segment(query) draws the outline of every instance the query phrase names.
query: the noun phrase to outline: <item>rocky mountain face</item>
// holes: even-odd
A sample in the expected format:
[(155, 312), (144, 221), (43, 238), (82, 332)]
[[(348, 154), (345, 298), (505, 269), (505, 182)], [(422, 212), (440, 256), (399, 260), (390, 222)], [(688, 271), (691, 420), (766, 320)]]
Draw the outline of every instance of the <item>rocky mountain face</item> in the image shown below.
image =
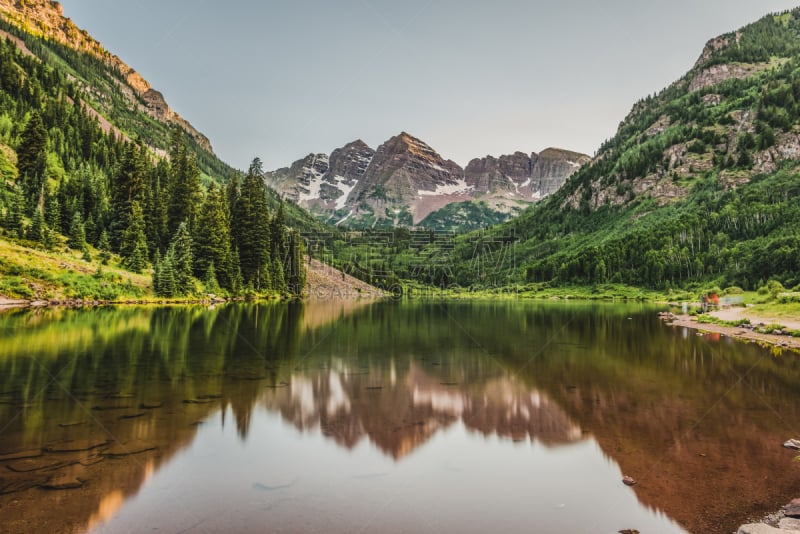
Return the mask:
[(741, 29), (709, 40), (692, 68), (681, 78), (658, 94), (637, 102), (620, 126), (616, 136), (601, 147), (584, 180), (573, 188), (563, 207), (596, 209), (603, 206), (624, 206), (636, 198), (651, 198), (664, 205), (689, 197), (695, 180), (716, 172), (722, 184), (729, 189), (748, 183), (752, 176), (774, 172), (785, 162), (800, 158), (799, 114), (797, 105), (800, 89), (794, 78), (800, 51), (800, 9), (780, 14), (770, 15)]
[(548, 149), (539, 154), (516, 153), (512, 155), (474, 159), (463, 170), (457, 163), (445, 159), (423, 141), (403, 132), (387, 141), (374, 150), (359, 139), (329, 154), (311, 154), (287, 167), (266, 174), (266, 183), (286, 198), (308, 209), (329, 222), (357, 227), (390, 226), (426, 226), (425, 219), (451, 204), (463, 202), (483, 202), (494, 212), (510, 215), (515, 211), (550, 194), (559, 188), (570, 175), (589, 160), (588, 156), (560, 149)]
[(201, 148), (211, 153), (213, 149), (208, 138), (196, 129), (185, 119), (171, 109), (161, 93), (153, 88), (141, 75), (117, 56), (109, 52), (85, 30), (79, 28), (68, 18), (64, 16), (63, 8), (60, 3), (49, 0), (0, 0), (0, 15), (11, 24), (31, 34), (59, 43), (72, 49), (92, 55), (104, 63), (110, 70), (118, 73), (120, 77), (116, 81), (117, 88), (126, 98), (132, 108), (140, 110), (158, 121), (172, 125), (177, 125), (187, 132)]

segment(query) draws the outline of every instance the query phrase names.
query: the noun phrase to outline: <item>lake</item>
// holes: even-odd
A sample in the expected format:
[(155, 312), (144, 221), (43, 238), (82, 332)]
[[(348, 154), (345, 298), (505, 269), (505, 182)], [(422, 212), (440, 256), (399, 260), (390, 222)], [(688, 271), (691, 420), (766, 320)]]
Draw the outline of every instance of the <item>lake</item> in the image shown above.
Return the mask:
[[(782, 445), (787, 438), (800, 438), (800, 361), (795, 354), (663, 325), (653, 305), (514, 301), (431, 301), (332, 301), (179, 307), (17, 310), (0, 313), (0, 532), (18, 532), (496, 532), (611, 533), (634, 528), (644, 533), (731, 532), (741, 523), (774, 510), (800, 494), (800, 466)], [(633, 488), (622, 484), (623, 474), (639, 481)]]

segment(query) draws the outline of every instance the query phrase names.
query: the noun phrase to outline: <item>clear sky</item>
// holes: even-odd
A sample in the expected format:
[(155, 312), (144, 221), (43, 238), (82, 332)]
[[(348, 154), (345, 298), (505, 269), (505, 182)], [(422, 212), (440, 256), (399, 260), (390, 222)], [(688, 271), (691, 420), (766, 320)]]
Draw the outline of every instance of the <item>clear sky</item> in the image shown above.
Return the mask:
[(769, 12), (795, 7), (800, 0), (528, 0), (140, 0), (61, 0), (65, 13), (162, 91), (171, 106), (210, 138), (217, 154), (235, 167), (244, 168), (255, 155), (261, 157), (268, 169), (284, 166), (311, 152), (328, 152), (360, 137), (373, 147), (403, 130), (426, 141), (444, 156), (464, 165), (474, 157), (538, 151), (552, 145), (592, 154), (614, 132), (635, 101), (668, 85), (691, 67), (709, 38), (738, 28)]

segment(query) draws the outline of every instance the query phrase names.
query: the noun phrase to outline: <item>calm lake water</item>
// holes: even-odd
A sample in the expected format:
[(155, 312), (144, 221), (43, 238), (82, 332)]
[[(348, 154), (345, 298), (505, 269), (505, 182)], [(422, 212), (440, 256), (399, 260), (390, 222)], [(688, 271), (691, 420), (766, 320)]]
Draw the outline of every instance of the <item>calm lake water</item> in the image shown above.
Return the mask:
[[(204, 307), (13, 311), (0, 314), (0, 532), (477, 532), (610, 533), (633, 528), (643, 533), (730, 532), (742, 521), (774, 510), (800, 494), (799, 468), (781, 442), (800, 435), (800, 361), (798, 356), (662, 325), (653, 306), (538, 302), (315, 302)], [(633, 488), (621, 484), (623, 474), (640, 481)]]

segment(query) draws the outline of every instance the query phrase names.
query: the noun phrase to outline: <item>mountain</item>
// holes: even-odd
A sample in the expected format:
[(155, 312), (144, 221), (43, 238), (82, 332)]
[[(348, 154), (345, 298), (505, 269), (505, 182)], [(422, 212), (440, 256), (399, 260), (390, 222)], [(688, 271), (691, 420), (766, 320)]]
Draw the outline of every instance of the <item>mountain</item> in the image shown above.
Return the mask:
[(286, 205), (264, 183), (258, 158), (243, 176), (215, 156), (207, 138), (171, 109), (162, 95), (129, 66), (65, 17), (59, 3), (40, 0), (0, 1), (0, 247), (4, 251), (0, 269), (0, 295), (36, 299), (104, 299), (183, 296), (259, 294), (300, 294), (305, 286), (302, 233), (319, 232), (324, 226), (295, 205)]
[[(286, 198), (310, 210), (322, 219), (334, 224), (359, 228), (403, 226), (419, 226), (438, 229), (474, 229), (493, 222), (501, 222), (520, 209), (552, 193), (589, 158), (585, 155), (558, 149), (548, 149), (539, 154), (526, 154), (519, 152), (509, 156), (476, 158), (463, 169), (453, 161), (445, 159), (426, 143), (402, 131), (373, 150), (359, 139), (327, 154), (311, 154), (287, 167), (266, 174), (266, 183)], [(453, 223), (465, 211), (471, 215), (461, 222)]]
[(180, 128), (186, 137), (206, 180), (221, 180), (229, 178), (233, 170), (214, 154), (208, 138), (170, 108), (162, 94), (151, 86), (142, 76), (118, 57), (109, 52), (85, 30), (79, 28), (64, 15), (62, 6), (57, 2), (46, 0), (0, 0), (0, 36), (9, 39), (25, 54), (34, 57), (63, 72), (80, 89), (79, 104), (98, 120), (106, 132), (110, 131), (123, 140), (137, 139), (146, 144), (156, 155), (165, 156), (169, 148), (171, 131), (175, 127)]
[(513, 265), (506, 263), (490, 271), (474, 269), (474, 264), (489, 265), (493, 249), (475, 259), (474, 236), (463, 239), (456, 248), (454, 277), (461, 283), (515, 281), (534, 283), (593, 283), (616, 282), (666, 289), (696, 284), (758, 288), (771, 279), (790, 287), (800, 284), (800, 115), (800, 9), (768, 16), (739, 30), (710, 40), (689, 72), (666, 89), (635, 104), (613, 138), (604, 143), (593, 160), (569, 178), (564, 187), (517, 218), (489, 231), (484, 239), (513, 243)]

